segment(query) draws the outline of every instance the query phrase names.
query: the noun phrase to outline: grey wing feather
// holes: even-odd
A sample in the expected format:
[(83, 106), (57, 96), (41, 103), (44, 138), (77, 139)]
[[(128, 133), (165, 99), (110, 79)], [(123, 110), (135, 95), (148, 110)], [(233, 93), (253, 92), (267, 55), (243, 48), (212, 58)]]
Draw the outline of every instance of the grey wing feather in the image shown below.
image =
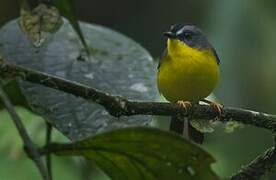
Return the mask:
[(212, 50), (216, 58), (216, 61), (219, 66), (220, 63), (220, 59), (215, 49), (212, 47)]
[(160, 58), (159, 57), (159, 61), (158, 64), (157, 69), (159, 69), (165, 56), (167, 56), (167, 49), (165, 49), (162, 54)]

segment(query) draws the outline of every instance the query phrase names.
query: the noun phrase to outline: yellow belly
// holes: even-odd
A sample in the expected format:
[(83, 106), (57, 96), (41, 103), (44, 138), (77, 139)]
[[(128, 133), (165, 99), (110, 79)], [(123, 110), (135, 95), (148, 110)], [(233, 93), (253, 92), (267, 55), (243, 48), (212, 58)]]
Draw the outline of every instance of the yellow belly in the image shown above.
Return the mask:
[(180, 100), (186, 101), (197, 102), (202, 99), (208, 96), (212, 92), (216, 85), (218, 81), (219, 77), (219, 66), (216, 61), (215, 56), (210, 52), (202, 52), (199, 54), (180, 54), (172, 56), (168, 55), (164, 58), (160, 67), (158, 73), (157, 81), (159, 90), (168, 101), (172, 102), (176, 102)]

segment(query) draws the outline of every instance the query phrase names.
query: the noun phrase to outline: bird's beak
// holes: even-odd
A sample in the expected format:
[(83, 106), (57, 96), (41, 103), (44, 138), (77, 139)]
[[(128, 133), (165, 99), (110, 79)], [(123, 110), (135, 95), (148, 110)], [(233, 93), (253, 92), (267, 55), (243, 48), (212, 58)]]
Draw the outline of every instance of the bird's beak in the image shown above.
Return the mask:
[(176, 34), (172, 32), (164, 32), (163, 35), (168, 38), (173, 39), (177, 38), (176, 37)]

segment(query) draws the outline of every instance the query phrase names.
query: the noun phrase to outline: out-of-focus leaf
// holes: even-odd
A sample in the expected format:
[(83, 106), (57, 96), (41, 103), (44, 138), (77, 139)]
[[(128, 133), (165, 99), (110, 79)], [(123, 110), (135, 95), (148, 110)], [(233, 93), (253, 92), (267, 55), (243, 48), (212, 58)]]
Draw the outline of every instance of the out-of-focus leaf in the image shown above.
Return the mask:
[(228, 133), (232, 133), (233, 132), (237, 129), (243, 128), (245, 126), (243, 124), (236, 121), (230, 121), (226, 123), (225, 126), (225, 132)]
[(21, 10), (21, 16), (19, 20), (19, 23), (22, 30), (28, 37), (32, 42), (35, 47), (40, 47), (45, 41), (49, 35), (50, 34), (57, 31), (60, 27), (62, 23), (62, 19), (58, 11), (55, 7), (48, 7), (44, 4), (40, 4), (35, 8), (32, 11), (26, 10), (23, 7)]
[[(9, 154), (11, 158), (21, 157), (24, 153), (24, 151), (22, 148), (22, 141), (18, 135), (17, 136), (18, 133), (11, 120), (9, 114), (6, 110), (0, 110), (1, 123), (0, 124), (0, 133), (1, 141), (0, 152), (1, 154), (5, 153)], [(16, 110), (24, 123), (27, 131), (30, 135), (35, 143), (39, 145), (44, 145), (45, 141), (45, 123), (42, 118), (21, 107), (16, 107)], [(55, 130), (52, 135), (53, 141), (69, 142), (68, 141), (68, 139), (67, 139), (59, 132)]]
[(214, 162), (214, 159), (206, 152), (197, 146), (189, 142), (178, 135), (156, 129), (139, 127), (141, 128), (127, 128), (109, 132), (71, 144), (65, 150), (60, 149), (57, 144), (55, 148), (59, 149), (57, 154), (62, 155), (81, 155), (92, 160), (106, 173), (114, 180), (130, 179), (133, 180), (141, 180), (145, 179), (150, 180), (166, 180), (170, 179), (179, 180), (187, 179), (192, 180), (197, 180), (201, 179), (208, 180), (214, 180), (219, 179), (211, 169), (210, 164)]
[[(41, 176), (35, 168), (33, 164), (30, 160), (26, 155), (22, 147), (22, 140), (19, 135), (11, 120), (8, 112), (4, 110), (0, 110), (0, 152), (1, 156), (0, 161), (0, 179), (3, 180), (21, 180), (34, 179), (36, 180), (41, 179)], [(16, 110), (23, 122), (28, 133), (31, 137), (33, 142), (38, 145), (41, 146), (45, 144), (45, 123), (42, 118), (31, 113), (25, 109), (16, 106)], [(53, 157), (54, 166), (53, 167), (53, 171), (55, 179), (59, 179), (74, 180), (79, 179), (80, 174), (79, 174), (81, 167), (79, 167), (74, 158), (69, 158)], [(53, 141), (68, 142), (68, 139), (63, 136), (62, 134), (57, 131), (53, 131), (52, 137)], [(16, 168), (16, 174), (14, 172)]]
[(74, 11), (74, 5), (73, 0), (53, 0), (53, 4), (58, 8), (61, 14), (69, 20), (70, 24), (71, 24), (78, 35), (88, 55), (90, 54), (90, 49), (87, 44), (82, 31), (79, 24)]
[[(19, 28), (17, 21), (13, 21), (4, 26), (0, 31), (0, 51), (6, 61), (31, 68), (36, 70), (90, 86), (115, 95), (119, 95), (134, 100), (140, 100), (151, 101), (156, 99), (159, 95), (155, 85), (156, 69), (148, 52), (137, 43), (121, 34), (109, 29), (96, 25), (92, 25), (80, 23), (88, 42), (94, 43), (93, 47), (98, 50), (93, 51), (93, 58), (83, 61), (80, 55), (83, 48), (78, 37), (69, 22), (64, 20), (63, 26), (40, 48), (36, 48), (31, 45), (26, 37)], [(77, 140), (89, 137), (103, 131), (130, 126), (144, 126), (151, 122), (151, 116), (142, 116), (114, 118), (107, 113), (104, 108), (96, 104), (75, 96), (59, 91), (39, 85), (23, 81), (19, 81), (20, 87), (33, 111), (37, 113), (56, 127), (60, 131), (72, 140)]]

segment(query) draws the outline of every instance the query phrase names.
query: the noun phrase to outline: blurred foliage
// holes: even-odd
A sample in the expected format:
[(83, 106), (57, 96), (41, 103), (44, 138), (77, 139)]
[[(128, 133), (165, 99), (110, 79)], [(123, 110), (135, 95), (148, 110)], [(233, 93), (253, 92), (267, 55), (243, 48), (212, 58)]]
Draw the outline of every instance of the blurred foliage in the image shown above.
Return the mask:
[[(233, 0), (233, 1), (222, 0), (217, 0), (213, 7), (210, 9), (209, 20), (204, 23), (208, 30), (209, 36), (216, 48), (222, 61), (221, 66), (221, 80), (216, 92), (217, 97), (227, 106), (232, 106), (245, 108), (272, 113), (276, 113), (275, 107), (276, 103), (272, 91), (275, 92), (276, 88), (275, 84), (276, 74), (272, 67), (275, 66), (274, 54), (276, 46), (275, 41), (276, 35), (270, 32), (276, 30), (275, 22), (271, 20), (276, 16), (269, 13), (266, 1)], [(260, 153), (273, 144), (273, 140), (271, 134), (264, 130), (247, 126), (244, 128), (236, 131), (230, 134), (225, 134), (220, 129), (208, 137), (208, 141), (207, 148), (212, 152), (219, 161), (216, 167), (218, 173), (224, 176), (228, 176), (234, 172), (242, 165), (247, 163)]]
[[(1, 110), (0, 113), (0, 152), (2, 154), (0, 160), (0, 166), (6, 168), (0, 168), (1, 179), (20, 179), (24, 180), (31, 179), (39, 179), (40, 175), (32, 161), (28, 159), (23, 150), (22, 146), (22, 142), (14, 125), (8, 114), (5, 110)], [(45, 137), (45, 124), (44, 120), (37, 116), (22, 108), (18, 107), (16, 109), (22, 119), (32, 139), (36, 144), (40, 145), (44, 145)], [(74, 163), (75, 159), (65, 158), (53, 158), (53, 173), (56, 179), (60, 179), (65, 178), (69, 180), (77, 179), (80, 175), (78, 171), (73, 170), (79, 167)], [(66, 138), (58, 132), (54, 130), (53, 135), (53, 140), (61, 142), (69, 142)]]

